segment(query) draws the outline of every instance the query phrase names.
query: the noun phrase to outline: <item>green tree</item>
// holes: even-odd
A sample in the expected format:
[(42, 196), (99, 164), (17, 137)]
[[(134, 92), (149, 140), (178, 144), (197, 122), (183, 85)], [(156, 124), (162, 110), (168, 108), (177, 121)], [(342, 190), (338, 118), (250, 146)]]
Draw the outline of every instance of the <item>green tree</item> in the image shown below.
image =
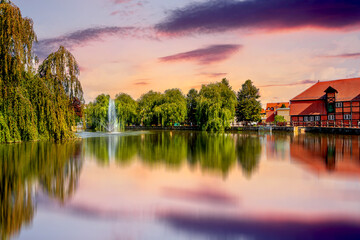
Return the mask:
[(278, 115), (277, 114), (274, 118), (274, 122), (275, 124), (279, 123), (283, 123), (287, 121), (285, 120), (284, 116)]
[(221, 82), (205, 85), (203, 85), (199, 93), (197, 113), (197, 118), (203, 130), (222, 131), (229, 127), (230, 127), (230, 123), (234, 120), (235, 116), (236, 96), (234, 92), (230, 86), (227, 79), (223, 79)]
[(181, 123), (185, 121), (187, 112), (186, 105), (186, 100), (184, 96), (180, 90), (178, 89), (170, 89), (165, 91), (165, 92), (162, 96), (162, 98), (158, 105), (154, 107), (154, 112), (162, 126), (168, 126), (172, 125), (176, 123)]
[(155, 113), (154, 108), (161, 103), (162, 99), (162, 97), (161, 93), (152, 91), (149, 91), (149, 92), (141, 96), (139, 100), (138, 101), (138, 109), (139, 119), (142, 124), (146, 126), (149, 126), (154, 124), (158, 124), (158, 118), (156, 114)]
[[(31, 19), (22, 17), (20, 9), (9, 1), (1, 1), (0, 6), (0, 142), (13, 142), (30, 140), (49, 139), (59, 140), (74, 137), (71, 131), (71, 127), (75, 121), (75, 111), (81, 112), (81, 105), (76, 100), (76, 107), (74, 107), (72, 96), (77, 97), (82, 101), (82, 92), (80, 82), (72, 77), (70, 77), (72, 86), (56, 82), (60, 78), (55, 78), (55, 74), (36, 75), (33, 66), (37, 59), (33, 52), (32, 48), (33, 44), (36, 40), (36, 35), (33, 29), (33, 23)], [(71, 66), (67, 63), (59, 62), (56, 69), (49, 67), (49, 73), (55, 70), (66, 69), (70, 66), (70, 72), (66, 72), (70, 76), (74, 76)], [(67, 95), (65, 93), (70, 92), (74, 85), (76, 89), (76, 93)], [(47, 65), (45, 61), (41, 66)], [(79, 75), (77, 70), (75, 75)], [(75, 61), (72, 57), (71, 61)]]
[(116, 107), (117, 117), (118, 115), (118, 121), (120, 124), (122, 128), (126, 126), (127, 125), (136, 123), (137, 117), (137, 103), (130, 95), (123, 93), (116, 95), (115, 103)]
[(188, 122), (194, 125), (197, 125), (197, 120), (196, 116), (198, 101), (198, 91), (195, 89), (190, 89), (186, 97), (187, 105), (187, 116)]
[(241, 122), (259, 122), (261, 119), (261, 104), (259, 100), (260, 96), (259, 91), (253, 84), (251, 80), (247, 80), (242, 86), (237, 95), (237, 102), (238, 100), (236, 115), (238, 121)]
[(86, 107), (85, 112), (86, 116), (86, 120), (90, 128), (96, 129), (98, 131), (105, 131), (107, 126), (108, 120), (108, 112), (109, 102), (110, 96), (108, 95), (102, 94), (98, 96), (97, 96), (94, 102), (90, 102)]

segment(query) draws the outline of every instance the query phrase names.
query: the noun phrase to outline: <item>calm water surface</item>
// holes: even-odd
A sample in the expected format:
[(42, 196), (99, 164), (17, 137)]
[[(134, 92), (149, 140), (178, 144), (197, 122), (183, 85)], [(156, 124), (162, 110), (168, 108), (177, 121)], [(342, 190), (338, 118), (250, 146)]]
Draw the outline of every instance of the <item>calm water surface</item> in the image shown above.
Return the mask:
[(7, 145), (0, 145), (0, 207), (1, 211), (0, 230), (2, 239), (146, 239), (360, 239), (360, 136), (309, 135), (238, 133), (215, 134), (196, 132), (165, 131), (161, 132), (127, 132), (111, 134), (83, 133), (81, 141), (59, 144), (42, 142)]

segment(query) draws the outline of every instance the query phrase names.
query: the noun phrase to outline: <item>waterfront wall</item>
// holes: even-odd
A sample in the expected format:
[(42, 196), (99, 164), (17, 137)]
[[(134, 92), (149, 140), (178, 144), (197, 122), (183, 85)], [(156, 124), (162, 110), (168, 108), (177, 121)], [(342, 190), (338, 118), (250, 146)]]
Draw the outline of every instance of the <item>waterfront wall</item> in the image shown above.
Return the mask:
[[(300, 127), (278, 126), (272, 126), (271, 129), (273, 131), (294, 132), (298, 131), (299, 133), (304, 132), (318, 133), (337, 134), (360, 135), (360, 128), (345, 128), (323, 127)], [(129, 126), (124, 128), (126, 130), (138, 130), (136, 131), (143, 130), (177, 130), (200, 131), (201, 129), (196, 126), (173, 126), (169, 127), (153, 126)], [(245, 126), (241, 127), (231, 127), (228, 131), (269, 131), (271, 127), (257, 126)]]

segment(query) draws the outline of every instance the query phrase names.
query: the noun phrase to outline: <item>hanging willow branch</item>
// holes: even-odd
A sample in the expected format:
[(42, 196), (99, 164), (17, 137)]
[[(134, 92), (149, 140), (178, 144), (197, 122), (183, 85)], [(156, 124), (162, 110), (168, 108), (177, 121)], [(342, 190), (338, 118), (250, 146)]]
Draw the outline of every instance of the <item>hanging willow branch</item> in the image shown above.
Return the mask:
[(4, 81), (4, 84), (15, 84), (19, 83), (22, 71), (32, 69), (35, 58), (32, 51), (32, 44), (38, 40), (33, 29), (33, 21), (28, 18), (23, 18), (21, 14), (20, 9), (9, 1), (2, 0), (0, 4), (0, 80)]
[(79, 67), (73, 55), (61, 45), (57, 52), (50, 54), (39, 67), (38, 71), (41, 78), (46, 79), (49, 86), (55, 93), (59, 93), (63, 90), (66, 95), (67, 95), (72, 102), (74, 99), (78, 99), (79, 101), (83, 102), (83, 91), (79, 79), (80, 72)]

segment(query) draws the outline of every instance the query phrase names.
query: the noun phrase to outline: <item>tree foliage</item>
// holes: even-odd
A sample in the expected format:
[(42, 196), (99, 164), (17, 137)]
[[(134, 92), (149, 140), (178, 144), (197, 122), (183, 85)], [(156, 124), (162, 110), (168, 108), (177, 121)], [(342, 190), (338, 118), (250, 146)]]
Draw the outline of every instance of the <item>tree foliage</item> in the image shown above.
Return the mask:
[(187, 118), (189, 123), (193, 125), (197, 125), (197, 119), (196, 112), (197, 114), (198, 97), (199, 95), (197, 90), (195, 89), (190, 89), (186, 97), (187, 105)]
[(261, 104), (259, 100), (260, 96), (259, 91), (253, 84), (251, 80), (247, 80), (242, 86), (237, 95), (237, 102), (238, 100), (237, 107), (236, 116), (238, 121), (243, 122), (241, 121), (250, 122), (257, 122), (261, 120)]
[(221, 82), (209, 84), (210, 85), (203, 85), (199, 93), (198, 101), (197, 114), (197, 118), (203, 130), (222, 131), (229, 127), (235, 116), (236, 96), (234, 92), (230, 86), (227, 79), (223, 79)]
[(161, 104), (162, 98), (161, 93), (152, 91), (149, 91), (149, 92), (141, 96), (139, 100), (138, 101), (138, 115), (141, 123), (146, 126), (155, 125), (159, 124), (159, 118), (157, 114), (155, 114), (155, 107)]
[(93, 128), (98, 131), (104, 131), (106, 128), (108, 120), (108, 109), (110, 96), (108, 95), (102, 94), (98, 96), (97, 97), (94, 102), (90, 102), (86, 107), (85, 113), (87, 122), (90, 127)]
[(120, 124), (122, 128), (127, 125), (131, 124), (136, 123), (137, 119), (137, 103), (130, 95), (123, 93), (116, 95), (115, 102), (117, 115), (118, 117), (118, 121)]
[(180, 123), (184, 122), (187, 114), (186, 104), (186, 100), (184, 96), (181, 91), (182, 90), (176, 89), (171, 89), (167, 90), (162, 94), (161, 99), (157, 106), (154, 107), (154, 112), (159, 122), (163, 126), (170, 126), (176, 123)]
[[(75, 124), (74, 100), (72, 96), (77, 97), (82, 101), (82, 92), (80, 82), (74, 78), (71, 77), (73, 85), (67, 85), (60, 82), (56, 74), (42, 74), (36, 75), (34, 68), (34, 64), (37, 60), (32, 48), (33, 44), (36, 40), (36, 35), (33, 29), (33, 23), (31, 19), (22, 17), (20, 9), (9, 1), (1, 1), (0, 6), (0, 142), (13, 142), (30, 140), (49, 139), (59, 140), (72, 137), (71, 127)], [(60, 69), (71, 69), (71, 66), (60, 62), (57, 64)], [(70, 76), (78, 76), (78, 72), (70, 70)], [(77, 105), (77, 109), (82, 108), (82, 102)], [(46, 61), (40, 66), (46, 66)], [(68, 92), (74, 92), (74, 94), (65, 94)], [(64, 48), (63, 52), (68, 53)], [(73, 91), (67, 89), (77, 89)]]

